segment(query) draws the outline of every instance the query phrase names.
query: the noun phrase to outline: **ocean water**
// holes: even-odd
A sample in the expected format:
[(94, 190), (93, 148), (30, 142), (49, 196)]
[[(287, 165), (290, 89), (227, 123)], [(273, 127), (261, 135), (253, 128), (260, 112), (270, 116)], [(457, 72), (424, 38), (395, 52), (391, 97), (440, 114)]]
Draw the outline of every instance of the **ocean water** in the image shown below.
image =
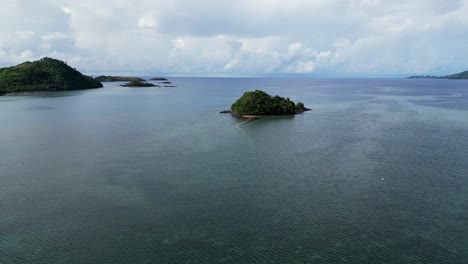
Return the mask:
[[(108, 82), (103, 89), (72, 92), (0, 97), (0, 264), (18, 263), (243, 263), (434, 263), (467, 264), (468, 257), (468, 81), (408, 79), (245, 79), (173, 78), (177, 88), (124, 88)], [(241, 124), (242, 120), (218, 112), (228, 108), (244, 91), (259, 89), (303, 102), (314, 111), (292, 117), (267, 118)]]

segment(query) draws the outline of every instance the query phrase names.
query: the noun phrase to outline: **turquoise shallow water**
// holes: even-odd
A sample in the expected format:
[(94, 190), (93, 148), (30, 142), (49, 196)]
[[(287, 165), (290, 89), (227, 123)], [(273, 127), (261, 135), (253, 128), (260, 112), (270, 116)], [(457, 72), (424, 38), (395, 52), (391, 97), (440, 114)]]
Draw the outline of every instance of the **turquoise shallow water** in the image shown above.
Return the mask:
[[(124, 88), (109, 83), (102, 89), (76, 92), (0, 97), (0, 263), (418, 263), (468, 263), (468, 81), (384, 79), (228, 79), (174, 78), (177, 88)], [(217, 112), (229, 107), (245, 90), (260, 89), (301, 101), (315, 110), (293, 117), (269, 118), (236, 126), (241, 120)]]

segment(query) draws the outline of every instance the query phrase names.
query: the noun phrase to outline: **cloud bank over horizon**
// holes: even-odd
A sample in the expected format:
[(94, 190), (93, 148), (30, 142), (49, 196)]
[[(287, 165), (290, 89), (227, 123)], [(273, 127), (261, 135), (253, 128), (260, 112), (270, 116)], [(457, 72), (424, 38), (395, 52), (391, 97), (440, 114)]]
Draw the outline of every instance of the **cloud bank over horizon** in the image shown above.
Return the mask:
[(310, 74), (315, 76), (370, 75), (445, 74), (468, 70), (468, 0), (415, 0), (410, 2), (401, 0), (388, 1), (380, 0), (244, 0), (232, 1), (210, 0), (191, 1), (185, 0), (118, 0), (114, 1), (94, 0), (69, 1), (49, 0), (40, 1), (26, 0), (5, 0), (0, 11), (0, 68), (47, 56), (62, 59), (82, 71), (89, 73), (112, 73), (143, 74), (166, 73), (180, 75), (195, 75), (244, 76), (287, 74)]

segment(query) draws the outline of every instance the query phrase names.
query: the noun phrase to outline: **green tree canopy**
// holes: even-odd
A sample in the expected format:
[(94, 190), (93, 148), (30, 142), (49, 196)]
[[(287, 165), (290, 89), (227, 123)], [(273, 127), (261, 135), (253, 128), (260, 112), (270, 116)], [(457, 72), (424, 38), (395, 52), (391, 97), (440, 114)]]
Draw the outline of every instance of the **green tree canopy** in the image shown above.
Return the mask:
[(138, 81), (132, 80), (134, 81), (131, 81), (125, 84), (124, 84), (120, 86), (127, 87), (153, 87), (158, 86), (152, 83), (150, 83)]
[(25, 62), (19, 65), (0, 69), (0, 94), (19, 92), (44, 91), (60, 91), (86, 89), (97, 88), (102, 87), (102, 84), (89, 76), (85, 76), (75, 69), (67, 65), (66, 62), (46, 57), (45, 58), (32, 62)]
[(245, 92), (242, 97), (237, 100), (231, 107), (231, 111), (233, 114), (241, 116), (246, 115), (292, 115), (301, 112), (306, 111), (304, 106), (301, 102), (297, 105), (292, 101), (288, 98), (284, 98), (277, 95), (275, 96), (271, 96), (265, 92), (260, 90)]

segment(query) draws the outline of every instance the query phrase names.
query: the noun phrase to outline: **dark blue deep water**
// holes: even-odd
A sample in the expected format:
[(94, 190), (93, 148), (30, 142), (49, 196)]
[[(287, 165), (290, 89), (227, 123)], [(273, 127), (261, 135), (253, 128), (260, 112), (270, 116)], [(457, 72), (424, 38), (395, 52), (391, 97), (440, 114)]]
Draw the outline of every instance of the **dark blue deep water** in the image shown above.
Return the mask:
[[(391, 79), (237, 79), (173, 78), (177, 88), (124, 88), (108, 82), (103, 89), (73, 92), (0, 97), (0, 263), (113, 263), (280, 263), (437, 263), (468, 264), (468, 81)], [(294, 117), (268, 118), (238, 125), (243, 121), (217, 112), (229, 107), (244, 91), (256, 89), (302, 101), (314, 110)]]

